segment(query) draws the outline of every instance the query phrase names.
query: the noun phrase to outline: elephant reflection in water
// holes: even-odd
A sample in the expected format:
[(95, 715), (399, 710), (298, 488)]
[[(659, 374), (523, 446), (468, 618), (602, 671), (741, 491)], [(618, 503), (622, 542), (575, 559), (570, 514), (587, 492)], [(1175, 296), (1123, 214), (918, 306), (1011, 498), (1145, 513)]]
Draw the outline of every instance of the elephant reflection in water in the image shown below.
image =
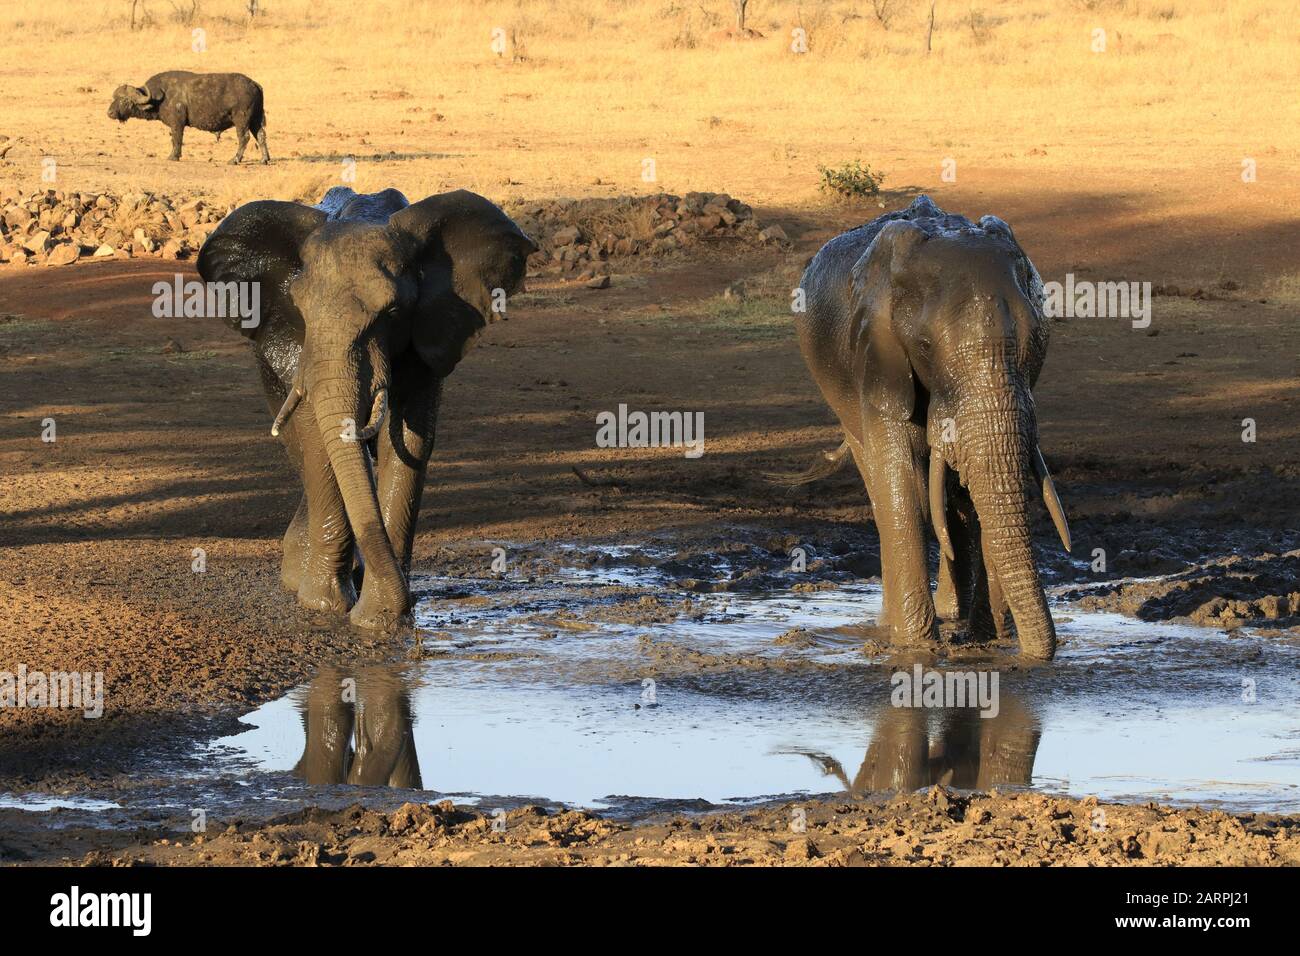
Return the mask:
[(306, 738), (304, 753), (293, 771), (309, 784), (344, 783), (354, 785), (423, 789), (415, 747), (409, 688), (400, 676), (379, 669), (363, 670), (351, 675), (329, 668), (312, 681), (301, 711)]
[(837, 777), (847, 792), (855, 796), (877, 791), (912, 791), (936, 784), (962, 789), (982, 790), (1001, 785), (1029, 785), (1041, 732), (1034, 716), (1003, 690), (998, 716), (983, 719), (977, 707), (933, 709), (885, 706), (876, 719), (872, 739), (857, 774), (851, 781), (837, 759), (821, 753), (801, 751), (820, 766), (825, 775)]

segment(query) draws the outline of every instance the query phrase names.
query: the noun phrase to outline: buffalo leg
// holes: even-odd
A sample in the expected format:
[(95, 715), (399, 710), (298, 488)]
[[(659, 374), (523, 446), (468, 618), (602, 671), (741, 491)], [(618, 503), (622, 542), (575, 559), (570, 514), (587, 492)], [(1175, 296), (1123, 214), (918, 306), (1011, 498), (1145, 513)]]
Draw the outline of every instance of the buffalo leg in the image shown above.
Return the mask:
[(249, 138), (249, 132), (247, 126), (241, 126), (237, 128), (237, 151), (229, 164), (235, 165), (239, 164), (242, 160)]
[(174, 125), (170, 127), (172, 148), (169, 159), (173, 161), (178, 161), (181, 159), (183, 142), (184, 128), (183, 124)]

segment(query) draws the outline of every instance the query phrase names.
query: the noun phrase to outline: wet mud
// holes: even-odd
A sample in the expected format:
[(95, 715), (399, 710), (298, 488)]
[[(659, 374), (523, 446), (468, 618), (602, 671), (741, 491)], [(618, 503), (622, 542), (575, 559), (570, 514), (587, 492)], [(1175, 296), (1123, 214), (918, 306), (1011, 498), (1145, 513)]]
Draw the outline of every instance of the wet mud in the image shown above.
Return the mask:
[[(243, 716), (237, 732), (194, 744), (180, 759), (159, 753), (153, 769), (69, 794), (0, 796), (0, 818), (44, 821), (65, 851), (70, 843), (122, 845), (118, 855), (90, 851), (84, 862), (356, 863), (589, 862), (579, 848), (594, 849), (600, 862), (806, 863), (1223, 862), (1286, 862), (1300, 801), (1300, 727), (1293, 704), (1300, 696), (1300, 646), (1265, 635), (1143, 620), (1089, 607), (1067, 584), (1053, 589), (1062, 650), (1052, 665), (1022, 666), (1013, 646), (967, 645), (953, 627), (949, 645), (924, 654), (890, 647), (878, 628), (879, 582), (855, 573), (870, 557), (845, 543), (841, 553), (792, 566), (785, 539), (734, 547), (723, 557), (659, 548), (510, 545), (519, 562), (508, 574), (422, 577), (409, 653), (395, 664), (322, 668), (311, 681)], [(919, 679), (927, 673), (972, 675), (970, 700), (924, 704)], [(748, 828), (776, 830), (774, 837), (719, 845), (716, 815), (738, 807)], [(859, 839), (883, 811), (904, 814), (903, 841)], [(1225, 835), (1259, 816), (1261, 839), (1230, 848)], [(806, 824), (835, 801), (851, 801), (831, 814), (842, 826)], [(6, 844), (11, 863), (38, 858), (18, 841)], [(899, 674), (916, 679), (917, 699), (898, 697)], [(646, 836), (625, 837), (654, 827), (663, 836), (651, 851)], [(1035, 846), (1027, 858), (1015, 840), (1032, 831)], [(359, 834), (399, 841), (376, 851)]]

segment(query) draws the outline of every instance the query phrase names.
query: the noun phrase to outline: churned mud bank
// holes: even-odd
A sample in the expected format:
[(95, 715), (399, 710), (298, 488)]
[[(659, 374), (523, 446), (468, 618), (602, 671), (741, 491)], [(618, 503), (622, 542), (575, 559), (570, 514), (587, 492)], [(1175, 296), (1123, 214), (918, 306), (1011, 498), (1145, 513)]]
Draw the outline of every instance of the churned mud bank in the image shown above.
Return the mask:
[(1109, 804), (1031, 794), (962, 794), (937, 785), (925, 791), (853, 802), (831, 800), (772, 806), (700, 816), (672, 815), (632, 825), (587, 812), (526, 806), (495, 816), (447, 801), (436, 804), (408, 803), (388, 812), (355, 806), (339, 810), (305, 810), (259, 824), (232, 824), (213, 835), (107, 834), (66, 829), (36, 837), (31, 831), (5, 836), (6, 862), (46, 862), (106, 866), (355, 866), (378, 865), (455, 866), (751, 866), (1113, 866), (1117, 865), (1284, 866), (1300, 864), (1300, 825), (1295, 818)]
[[(796, 570), (790, 566), (783, 539), (750, 534), (771, 546), (739, 540), (720, 557), (687, 549), (510, 545), (518, 563), (506, 574), (483, 576), (469, 550), (444, 554), (448, 575), (420, 579), (411, 645), (400, 662), (327, 664), (306, 683), (227, 726), (137, 750), (136, 766), (112, 778), (0, 797), (8, 861), (349, 865), (360, 863), (667, 863), (978, 864), (1287, 862), (1294, 816), (1260, 816), (1300, 809), (1300, 766), (1293, 749), (1300, 649), (1270, 637), (1137, 619), (1057, 604), (1060, 654), (1049, 666), (1022, 667), (1011, 644), (972, 645), (951, 630), (935, 653), (901, 653), (881, 639), (879, 585), (858, 575), (872, 560), (871, 544), (852, 534)], [(920, 699), (928, 675), (970, 678), (968, 700)], [(919, 683), (900, 699), (899, 674)]]

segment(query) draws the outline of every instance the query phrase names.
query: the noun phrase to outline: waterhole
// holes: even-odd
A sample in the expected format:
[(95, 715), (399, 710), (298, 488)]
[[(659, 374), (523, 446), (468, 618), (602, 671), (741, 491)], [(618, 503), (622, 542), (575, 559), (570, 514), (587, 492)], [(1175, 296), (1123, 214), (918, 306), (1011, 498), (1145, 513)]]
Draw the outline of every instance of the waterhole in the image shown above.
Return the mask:
[[(199, 755), (208, 770), (117, 792), (106, 804), (181, 820), (196, 805), (212, 815), (266, 815), (308, 803), (334, 807), (362, 799), (380, 804), (448, 798), (493, 807), (535, 802), (586, 807), (625, 816), (841, 794), (851, 797), (944, 784), (956, 788), (1020, 788), (1121, 801), (1191, 803), (1235, 810), (1300, 810), (1300, 653), (1291, 645), (1252, 635), (1089, 612), (1054, 602), (1061, 651), (1051, 665), (1024, 667), (1010, 647), (951, 650), (934, 658), (898, 654), (873, 627), (882, 607), (877, 583), (824, 580), (734, 593), (687, 588), (637, 554), (623, 550), (534, 577), (423, 578), (412, 659), (388, 667), (334, 668), (241, 719), (248, 730), (209, 743)], [(921, 686), (951, 673), (972, 691), (968, 700), (922, 699)], [(103, 795), (87, 795), (82, 809), (103, 812)], [(916, 707), (899, 697), (918, 678)]]

